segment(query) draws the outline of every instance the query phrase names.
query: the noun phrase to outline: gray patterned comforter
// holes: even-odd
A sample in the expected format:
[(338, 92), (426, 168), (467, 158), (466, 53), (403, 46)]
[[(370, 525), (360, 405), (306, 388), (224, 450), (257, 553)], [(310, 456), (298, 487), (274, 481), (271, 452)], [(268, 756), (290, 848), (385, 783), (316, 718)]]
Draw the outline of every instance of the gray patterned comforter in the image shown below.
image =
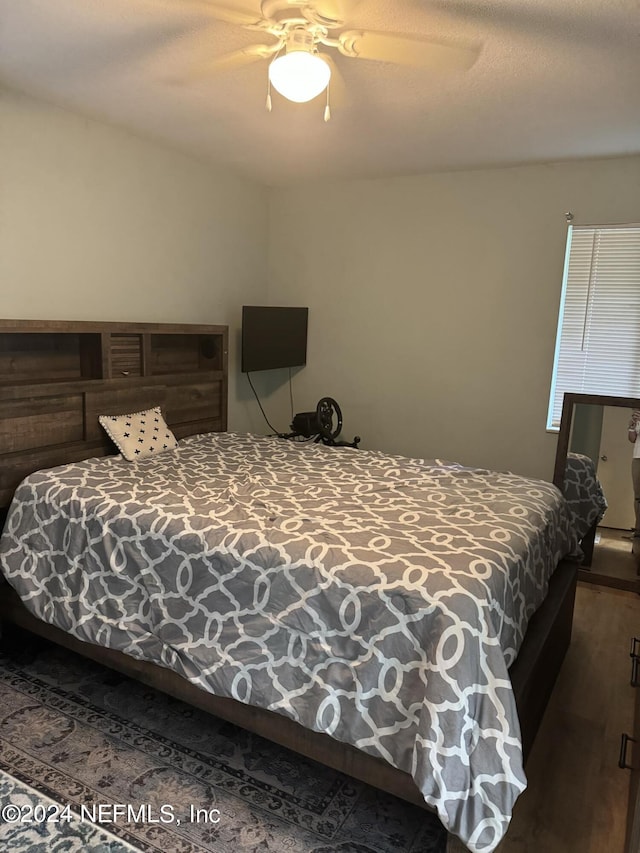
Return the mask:
[(165, 665), (211, 692), (270, 709), (377, 756), (410, 773), (445, 825), (474, 851), (493, 851), (507, 829), (515, 799), (525, 788), (518, 718), (507, 670), (517, 654), (529, 620), (545, 596), (549, 578), (560, 558), (576, 548), (566, 501), (550, 483), (450, 464), (245, 435), (213, 434), (183, 440), (177, 450), (131, 464), (116, 456), (31, 474), (18, 488), (0, 546), (1, 570), (34, 614), (82, 639)]
[(602, 487), (597, 475), (595, 462), (587, 455), (569, 452), (567, 456), (564, 483), (564, 494), (574, 518), (574, 526), (578, 540), (582, 539), (594, 525), (599, 523), (603, 518), (608, 506)]

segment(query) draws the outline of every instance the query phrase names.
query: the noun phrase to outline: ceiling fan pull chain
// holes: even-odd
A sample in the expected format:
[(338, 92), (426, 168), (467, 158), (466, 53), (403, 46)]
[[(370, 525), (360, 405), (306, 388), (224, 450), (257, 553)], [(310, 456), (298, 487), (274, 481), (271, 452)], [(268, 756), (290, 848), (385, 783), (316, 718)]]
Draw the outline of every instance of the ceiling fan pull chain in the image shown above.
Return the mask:
[(324, 121), (327, 122), (330, 120), (331, 116), (330, 105), (329, 101), (330, 93), (330, 83), (329, 83), (326, 90), (327, 94), (327, 98), (324, 113)]
[(271, 113), (272, 110), (271, 86), (270, 78), (268, 77), (267, 95), (266, 100), (266, 110)]

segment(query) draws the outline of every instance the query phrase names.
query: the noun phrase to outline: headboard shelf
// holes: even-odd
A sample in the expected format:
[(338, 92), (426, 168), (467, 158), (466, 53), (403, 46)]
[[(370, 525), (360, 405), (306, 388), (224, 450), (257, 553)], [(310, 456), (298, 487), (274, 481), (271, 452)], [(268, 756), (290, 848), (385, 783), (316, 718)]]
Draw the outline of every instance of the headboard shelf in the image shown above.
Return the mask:
[(50, 381), (80, 378), (88, 379), (101, 377), (101, 336), (97, 334), (83, 334), (71, 333), (64, 335), (59, 333), (45, 332), (38, 334), (31, 332), (18, 332), (14, 334), (0, 333), (0, 384), (7, 382), (20, 383), (30, 383), (34, 381)]
[(171, 372), (189, 372), (201, 370), (221, 370), (224, 356), (221, 346), (221, 342), (218, 336), (209, 334), (184, 335), (180, 334), (151, 334), (149, 352), (149, 374), (154, 375), (161, 375)]
[(121, 414), (161, 405), (167, 422), (178, 438), (207, 431), (224, 431), (227, 427), (228, 326), (195, 324), (96, 323), (81, 321), (0, 320), (0, 507), (7, 506), (18, 483), (33, 470), (117, 452), (97, 421), (100, 414)]

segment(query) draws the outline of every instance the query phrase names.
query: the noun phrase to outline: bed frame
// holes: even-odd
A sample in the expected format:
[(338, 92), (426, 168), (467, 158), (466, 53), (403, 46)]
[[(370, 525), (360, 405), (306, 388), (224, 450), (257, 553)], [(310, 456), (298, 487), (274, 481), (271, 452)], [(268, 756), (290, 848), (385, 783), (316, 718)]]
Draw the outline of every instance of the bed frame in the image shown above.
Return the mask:
[[(0, 321), (0, 506), (5, 513), (18, 482), (34, 470), (116, 452), (97, 423), (98, 414), (116, 414), (161, 405), (168, 423), (178, 437), (227, 429), (227, 327), (199, 325), (17, 321)], [(323, 734), (310, 731), (284, 716), (232, 700), (213, 696), (165, 668), (128, 657), (122, 653), (80, 641), (30, 614), (7, 582), (0, 581), (0, 619), (10, 622), (301, 754), (411, 802), (427, 807), (411, 776), (376, 758)], [(524, 754), (527, 758), (570, 641), (577, 572), (575, 564), (563, 560), (552, 577), (548, 596), (531, 620), (521, 651), (510, 672), (521, 725)]]

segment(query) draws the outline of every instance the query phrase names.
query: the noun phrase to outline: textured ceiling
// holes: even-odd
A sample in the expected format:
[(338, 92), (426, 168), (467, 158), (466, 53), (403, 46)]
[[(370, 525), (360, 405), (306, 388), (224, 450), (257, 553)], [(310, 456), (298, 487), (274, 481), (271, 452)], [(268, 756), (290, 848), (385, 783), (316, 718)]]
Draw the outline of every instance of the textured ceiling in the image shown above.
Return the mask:
[[(282, 184), (303, 179), (390, 175), (640, 152), (640, 6), (637, 0), (358, 0), (342, 0), (349, 12), (347, 26), (481, 44), (478, 60), (466, 71), (422, 69), (346, 57), (331, 49), (344, 86), (334, 86), (331, 122), (323, 122), (324, 97), (297, 106), (274, 94), (272, 113), (266, 112), (267, 59), (229, 71), (192, 76), (209, 59), (270, 38), (215, 19), (201, 0), (0, 0), (0, 83), (211, 159), (267, 184)], [(259, 0), (222, 0), (226, 6), (259, 12)]]

